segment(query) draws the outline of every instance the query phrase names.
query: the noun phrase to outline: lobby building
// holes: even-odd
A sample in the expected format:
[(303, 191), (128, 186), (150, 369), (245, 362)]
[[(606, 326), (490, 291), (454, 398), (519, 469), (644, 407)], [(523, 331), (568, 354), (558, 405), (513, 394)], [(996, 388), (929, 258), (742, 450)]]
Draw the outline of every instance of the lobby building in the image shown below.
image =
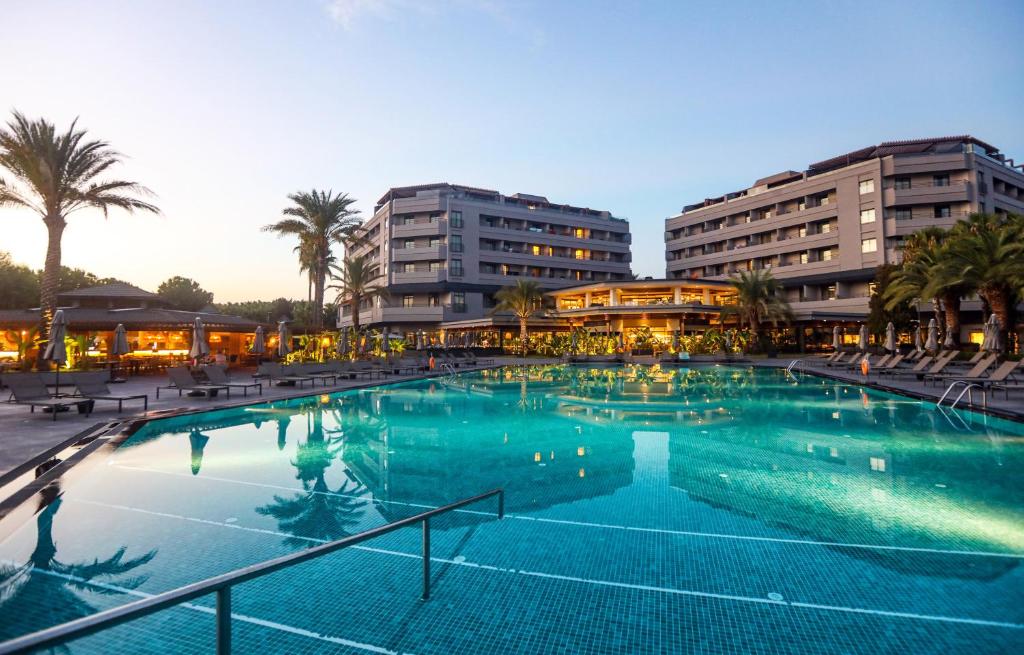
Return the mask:
[[(876, 267), (899, 262), (904, 241), (908, 235), (928, 226), (949, 227), (974, 212), (1024, 213), (1024, 169), (994, 147), (968, 135), (881, 143), (812, 164), (801, 172), (791, 170), (761, 178), (748, 188), (685, 206), (682, 212), (665, 220), (666, 273), (669, 279), (724, 280), (742, 270), (769, 269), (783, 284), (798, 322), (858, 321), (866, 318)], [(972, 311), (971, 302), (963, 308)]]
[[(442, 328), (497, 332), (516, 323), (513, 316), (493, 315), (494, 293), (520, 279), (536, 280), (545, 291), (594, 282), (613, 282), (631, 279), (630, 223), (605, 211), (555, 203), (542, 196), (524, 194), (502, 195), (499, 191), (444, 183), (392, 188), (377, 202), (373, 217), (366, 223), (362, 243), (351, 251), (375, 262), (380, 284), (387, 288), (391, 297), (365, 302), (360, 313), (360, 324), (408, 337), (416, 333), (425, 333), (429, 341), (437, 338)], [(352, 326), (350, 306), (339, 309), (338, 327)], [(537, 318), (539, 326), (549, 319)]]

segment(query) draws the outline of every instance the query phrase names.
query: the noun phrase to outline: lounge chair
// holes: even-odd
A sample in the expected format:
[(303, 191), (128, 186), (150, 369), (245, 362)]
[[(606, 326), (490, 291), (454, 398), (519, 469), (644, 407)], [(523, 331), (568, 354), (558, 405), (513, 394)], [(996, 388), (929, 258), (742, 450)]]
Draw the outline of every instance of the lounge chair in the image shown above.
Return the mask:
[(211, 384), (233, 388), (238, 388), (243, 390), (243, 396), (247, 396), (247, 390), (250, 388), (257, 388), (258, 395), (262, 395), (263, 383), (258, 381), (250, 382), (239, 382), (233, 381), (228, 377), (224, 368), (216, 365), (209, 365), (202, 368), (203, 371)]
[(4, 374), (4, 384), (11, 390), (14, 404), (29, 405), (32, 414), (36, 407), (50, 408), (55, 422), (58, 412), (66, 408), (77, 407), (78, 411), (87, 415), (91, 414), (94, 404), (94, 400), (86, 399), (56, 398), (50, 395), (49, 391), (39, 374), (24, 373), (20, 374)]
[(891, 375), (899, 376), (905, 374), (923, 374), (928, 366), (933, 365), (934, 359), (931, 355), (927, 355), (919, 360), (910, 368), (905, 368), (891, 367), (877, 372), (880, 376)]
[(864, 352), (859, 352), (854, 354), (851, 359), (844, 361), (837, 360), (834, 362), (827, 363), (826, 366), (830, 368), (844, 368), (852, 370), (858, 366), (863, 358), (870, 356)]
[(998, 367), (988, 376), (984, 377), (980, 376), (976, 377), (964, 376), (965, 377), (954, 376), (950, 376), (950, 381), (956, 381), (979, 385), (986, 389), (998, 386), (1006, 391), (1008, 396), (1008, 388), (1018, 388), (1020, 383), (1006, 381), (1016, 369), (1020, 366), (1021, 362), (1009, 360), (1004, 362)]
[[(846, 357), (849, 353), (841, 352), (836, 358), (830, 361), (825, 362), (825, 366), (832, 368), (832, 367), (841, 366), (846, 364), (852, 360), (847, 360)], [(862, 354), (857, 353), (853, 355), (855, 360)]]
[(884, 371), (894, 369), (905, 359), (904, 355), (898, 354), (893, 357), (886, 362), (881, 361), (876, 365), (871, 368), (869, 374), (880, 374)]
[(324, 386), (328, 386), (328, 380), (333, 385), (337, 385), (338, 374), (330, 370), (329, 366), (322, 364), (300, 364), (294, 366), (293, 370), (297, 375), (309, 377), (315, 382), (319, 380)]
[(351, 363), (350, 369), (357, 375), (365, 375), (371, 378), (374, 376), (383, 377), (384, 371), (379, 367), (368, 361), (360, 361), (358, 360)]
[(220, 390), (224, 390), (230, 399), (230, 387), (223, 385), (202, 383), (196, 382), (192, 375), (191, 371), (184, 367), (169, 367), (166, 371), (171, 384), (161, 387), (157, 387), (156, 395), (159, 399), (159, 393), (161, 389), (177, 389), (180, 398), (183, 391), (196, 392), (201, 393), (211, 400)]
[(939, 384), (956, 379), (976, 379), (981, 378), (983, 373), (994, 364), (997, 358), (995, 353), (981, 359), (965, 374), (950, 373), (939, 371), (934, 373), (930, 372), (924, 376), (925, 383), (932, 382)]
[(112, 392), (107, 385), (108, 373), (104, 372), (78, 372), (70, 374), (75, 387), (77, 396), (93, 400), (109, 401), (118, 403), (118, 413), (122, 413), (124, 401), (142, 399), (144, 406), (144, 411), (148, 411), (148, 394), (125, 394)]
[[(986, 380), (981, 382), (982, 387), (993, 390), (1003, 390), (1006, 398), (1009, 399), (1009, 390), (1015, 390), (1024, 389), (1024, 382), (1016, 380), (1010, 382), (1009, 378), (1012, 377), (1014, 372), (1021, 368), (1024, 368), (1024, 359), (1013, 363), (1016, 365), (1004, 372), (1002, 367), (1007, 366), (1012, 362), (1006, 362)], [(1003, 380), (997, 380), (996, 378), (997, 373), (1003, 373)]]
[(266, 375), (266, 379), (272, 383), (276, 382), (293, 385), (298, 385), (300, 388), (304, 382), (308, 382), (312, 385), (314, 380), (308, 376), (299, 374), (297, 370), (289, 366), (278, 364), (268, 364), (266, 365), (261, 365), (257, 375)]

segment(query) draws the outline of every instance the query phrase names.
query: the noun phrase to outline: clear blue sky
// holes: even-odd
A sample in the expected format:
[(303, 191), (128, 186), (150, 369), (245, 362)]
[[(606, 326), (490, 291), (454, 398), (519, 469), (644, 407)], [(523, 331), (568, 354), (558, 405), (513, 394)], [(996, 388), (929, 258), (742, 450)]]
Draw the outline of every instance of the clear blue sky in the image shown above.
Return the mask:
[[(663, 276), (663, 219), (690, 202), (747, 186), (759, 177), (885, 140), (970, 133), (1023, 160), (1024, 2), (647, 3), (467, 0), (434, 3), (397, 0), (70, 2), (3, 0), (0, 36), (0, 110), (16, 109), (65, 124), (72, 118), (131, 157), (119, 175), (144, 182), (158, 193), (163, 217), (76, 215), (65, 239), (65, 263), (152, 287), (173, 274), (192, 275), (222, 300), (306, 295), (288, 243), (258, 230), (278, 217), (290, 191), (322, 186), (350, 192), (366, 215), (389, 186), (445, 181), (544, 195), (552, 200), (608, 210), (632, 220), (635, 273)], [(0, 246), (34, 267), (42, 264), (46, 238), (40, 220), (14, 210), (0, 210)]]

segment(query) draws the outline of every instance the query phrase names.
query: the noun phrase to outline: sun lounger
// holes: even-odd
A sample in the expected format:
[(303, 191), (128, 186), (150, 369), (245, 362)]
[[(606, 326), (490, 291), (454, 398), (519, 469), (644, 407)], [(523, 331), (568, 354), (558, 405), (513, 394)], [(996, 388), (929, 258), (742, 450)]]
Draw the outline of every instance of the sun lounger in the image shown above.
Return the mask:
[(977, 378), (982, 377), (982, 373), (988, 369), (997, 359), (996, 355), (992, 354), (979, 360), (975, 365), (966, 375), (946, 372), (938, 371), (928, 373), (924, 377), (925, 383), (933, 382), (940, 384), (948, 380), (952, 380), (960, 377), (967, 378)]
[(132, 400), (143, 400), (144, 411), (148, 411), (148, 394), (124, 394), (112, 392), (107, 385), (109, 374), (105, 371), (101, 372), (76, 372), (71, 374), (71, 378), (76, 390), (76, 395), (91, 400), (98, 400), (118, 402), (118, 413), (122, 412), (124, 402)]
[(894, 367), (885, 369), (878, 372), (880, 376), (891, 375), (899, 377), (905, 375), (923, 375), (927, 367), (931, 366), (935, 360), (933, 356), (928, 355), (917, 361), (911, 368), (898, 368)]
[(298, 375), (306, 376), (313, 379), (314, 383), (319, 380), (325, 387), (329, 382), (333, 385), (337, 384), (338, 374), (330, 370), (328, 366), (321, 364), (301, 364), (295, 366), (292, 370)]
[(201, 393), (211, 400), (220, 390), (224, 390), (227, 396), (230, 397), (230, 387), (223, 385), (200, 383), (193, 378), (191, 371), (184, 367), (171, 367), (166, 370), (171, 384), (161, 387), (157, 387), (156, 393), (158, 398), (161, 389), (176, 389), (180, 397), (184, 391)]
[(11, 390), (14, 404), (30, 406), (30, 412), (34, 413), (35, 407), (49, 408), (53, 415), (52, 420), (56, 420), (57, 413), (71, 407), (77, 407), (78, 411), (87, 415), (91, 414), (94, 404), (93, 400), (88, 399), (56, 398), (51, 396), (41, 377), (37, 374), (27, 373), (4, 375), (4, 384)]
[(896, 355), (887, 361), (888, 362), (881, 361), (876, 365), (871, 368), (869, 374), (881, 374), (885, 371), (894, 369), (905, 359), (904, 355)]
[(252, 388), (257, 389), (259, 395), (262, 395), (263, 384), (257, 381), (249, 382), (240, 382), (232, 381), (227, 375), (223, 367), (214, 365), (209, 366), (204, 366), (202, 370), (211, 384), (219, 385), (231, 388), (238, 388), (243, 390), (243, 396), (247, 396), (247, 389)]
[(1008, 388), (1015, 388), (1023, 385), (1018, 382), (1008, 382), (1008, 379), (1011, 375), (1020, 365), (1021, 361), (1005, 361), (988, 376), (980, 376), (976, 377), (966, 376), (962, 377), (956, 376), (950, 376), (950, 381), (965, 382), (965, 383), (976, 384), (986, 389), (998, 386), (1008, 393)]
[[(825, 366), (832, 368), (833, 367), (846, 365), (851, 360), (847, 360), (846, 357), (848, 353), (842, 352), (834, 359), (830, 361), (825, 362)], [(854, 359), (856, 359), (862, 354), (858, 353), (854, 355)]]

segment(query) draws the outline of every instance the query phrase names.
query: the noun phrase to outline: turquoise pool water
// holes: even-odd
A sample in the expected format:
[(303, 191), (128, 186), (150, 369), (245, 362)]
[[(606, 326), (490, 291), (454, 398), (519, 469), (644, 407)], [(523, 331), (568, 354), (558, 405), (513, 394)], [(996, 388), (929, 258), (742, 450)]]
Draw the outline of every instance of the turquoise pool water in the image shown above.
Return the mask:
[[(410, 528), (242, 586), (234, 590), (234, 634), (237, 653), (609, 653), (720, 652), (813, 653), (1006, 653), (1024, 648), (1024, 425), (976, 414), (935, 410), (934, 405), (810, 376), (794, 380), (781, 371), (718, 367), (671, 371), (645, 367), (561, 367), (498, 369), (151, 422), (117, 448), (96, 455), (37, 500), (38, 512), (20, 525), (0, 525), (0, 638), (5, 639), (370, 528), (496, 487), (506, 488), (508, 517), (498, 522), (491, 502), (433, 520), (433, 598), (420, 601), (420, 533)], [(71, 644), (71, 652), (211, 652), (214, 632), (211, 597)]]

